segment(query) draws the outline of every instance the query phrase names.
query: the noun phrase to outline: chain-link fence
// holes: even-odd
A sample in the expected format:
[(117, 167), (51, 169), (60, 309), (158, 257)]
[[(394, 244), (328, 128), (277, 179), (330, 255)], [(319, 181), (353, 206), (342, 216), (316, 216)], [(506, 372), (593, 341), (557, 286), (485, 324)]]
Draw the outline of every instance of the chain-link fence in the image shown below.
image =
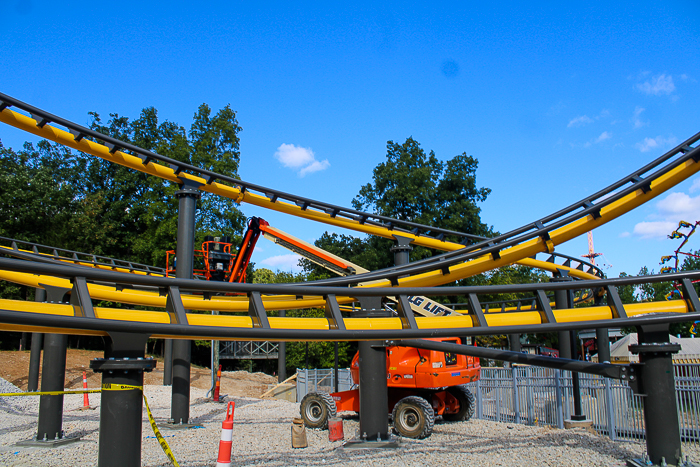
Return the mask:
[[(475, 418), (501, 422), (564, 427), (564, 420), (570, 419), (574, 412), (573, 385), (571, 372), (530, 366), (517, 366), (510, 368), (481, 368), (481, 379), (467, 385), (476, 397)], [(579, 374), (582, 412), (592, 422), (595, 430), (615, 440), (642, 440), (645, 435), (642, 397), (634, 395), (627, 382), (593, 375)], [(700, 444), (700, 364), (674, 364), (677, 405), (682, 441)], [(304, 395), (313, 391), (334, 392), (334, 369), (297, 369), (297, 401), (301, 401)], [(352, 389), (350, 369), (342, 369), (338, 371), (339, 391)]]
[[(548, 425), (563, 428), (565, 419), (569, 419), (574, 412), (573, 387), (571, 372), (536, 367), (517, 366), (510, 368), (482, 368), (480, 380), (468, 385), (476, 397), (476, 417), (495, 421), (533, 425)], [(615, 440), (638, 440), (644, 438), (643, 400), (641, 396), (635, 396), (627, 382), (591, 375), (579, 374), (582, 412), (592, 422), (596, 431)], [(700, 364), (675, 364), (676, 394), (681, 435), (684, 442), (700, 443)]]

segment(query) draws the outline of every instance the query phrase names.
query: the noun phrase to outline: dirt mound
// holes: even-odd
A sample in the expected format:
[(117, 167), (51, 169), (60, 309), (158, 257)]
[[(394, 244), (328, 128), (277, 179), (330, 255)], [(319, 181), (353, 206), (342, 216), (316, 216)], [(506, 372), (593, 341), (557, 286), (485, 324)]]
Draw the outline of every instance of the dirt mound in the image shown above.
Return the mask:
[[(258, 397), (267, 390), (267, 385), (278, 382), (275, 377), (261, 373), (249, 373), (244, 371), (222, 372), (221, 393), (241, 397)], [(90, 360), (103, 357), (103, 352), (74, 349), (67, 349), (65, 388), (82, 388), (82, 372), (86, 371), (88, 380), (88, 387), (94, 388), (101, 386), (101, 375), (93, 373), (89, 366)], [(0, 376), (26, 392), (28, 382), (28, 372), (30, 355), (30, 351), (0, 351), (0, 360), (2, 364), (0, 368)], [(208, 368), (191, 367), (191, 386), (208, 390), (211, 386), (211, 374)], [(157, 368), (152, 372), (146, 373), (144, 383), (148, 385), (163, 385), (163, 359), (158, 359)]]

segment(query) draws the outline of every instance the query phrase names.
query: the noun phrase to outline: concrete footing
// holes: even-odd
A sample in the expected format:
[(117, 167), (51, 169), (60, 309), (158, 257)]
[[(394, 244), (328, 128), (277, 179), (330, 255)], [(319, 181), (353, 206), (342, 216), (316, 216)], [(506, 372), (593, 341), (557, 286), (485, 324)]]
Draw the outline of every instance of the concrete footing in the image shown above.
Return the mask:
[(75, 442), (80, 441), (81, 437), (61, 437), (63, 438), (42, 440), (38, 439), (31, 439), (19, 442), (14, 445), (21, 447), (32, 447), (53, 448), (58, 447)]

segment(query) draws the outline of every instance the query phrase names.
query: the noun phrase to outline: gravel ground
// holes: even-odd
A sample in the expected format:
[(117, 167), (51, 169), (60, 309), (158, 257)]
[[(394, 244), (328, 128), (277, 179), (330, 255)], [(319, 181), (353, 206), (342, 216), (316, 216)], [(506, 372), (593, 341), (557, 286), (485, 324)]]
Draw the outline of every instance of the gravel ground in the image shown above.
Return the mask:
[[(433, 435), (425, 440), (402, 440), (399, 449), (379, 450), (348, 450), (342, 448), (342, 442), (328, 442), (328, 431), (307, 430), (308, 449), (291, 449), (291, 420), (299, 414), (299, 404), (283, 401), (233, 397), (236, 404), (234, 420), (232, 466), (260, 465), (271, 466), (309, 465), (386, 466), (465, 465), (502, 466), (624, 466), (626, 459), (642, 456), (644, 444), (627, 442), (612, 442), (608, 438), (579, 430), (564, 430), (475, 420), (459, 423), (436, 422)], [(56, 449), (15, 447), (16, 442), (31, 438), (35, 434), (39, 404), (37, 397), (0, 397), (0, 466), (76, 466), (97, 465), (100, 394), (90, 394), (90, 403), (98, 409), (82, 411), (82, 395), (65, 395), (63, 427), (68, 437), (78, 437), (82, 440)], [(191, 388), (191, 423), (201, 424), (201, 428), (171, 431), (161, 430), (181, 466), (215, 466), (219, 439), (226, 406), (204, 400), (205, 389)], [(143, 425), (142, 466), (166, 466), (170, 464), (153, 435), (144, 409)], [(170, 387), (146, 386), (145, 393), (159, 426), (164, 425), (170, 414)], [(355, 436), (358, 425), (356, 417), (344, 416), (345, 439)], [(0, 379), (0, 392), (15, 392), (18, 388)], [(685, 454), (697, 461), (700, 449), (689, 449)]]

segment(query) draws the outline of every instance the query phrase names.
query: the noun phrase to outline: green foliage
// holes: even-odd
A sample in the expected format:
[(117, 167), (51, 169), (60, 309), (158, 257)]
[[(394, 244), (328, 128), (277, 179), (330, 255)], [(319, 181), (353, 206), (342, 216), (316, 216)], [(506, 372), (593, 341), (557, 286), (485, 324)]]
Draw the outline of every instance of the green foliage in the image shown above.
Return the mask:
[(489, 228), (480, 221), (478, 202), (483, 202), (490, 192), (490, 188), (476, 188), (476, 171), (478, 164), (476, 159), (463, 153), (444, 163), (438, 160), (433, 151), (426, 156), (425, 152), (413, 138), (409, 137), (403, 145), (389, 141), (387, 145), (387, 161), (376, 166), (373, 172), (373, 183), (369, 183), (361, 187), (359, 194), (353, 201), (353, 206), (357, 209), (372, 210), (376, 213), (407, 221), (411, 221), (484, 236), (490, 232)]
[[(490, 192), (489, 188), (477, 188), (476, 179), (477, 160), (464, 153), (442, 163), (431, 150), (427, 155), (418, 142), (410, 137), (402, 144), (387, 142), (386, 161), (377, 165), (373, 171), (372, 182), (361, 187), (358, 196), (351, 201), (355, 208), (398, 219), (479, 235), (492, 235), (492, 230), (480, 220), (480, 209), (477, 204), (484, 201)], [(394, 259), (390, 249), (393, 244), (392, 240), (372, 236), (362, 239), (341, 235), (325, 233), (315, 245), (369, 270), (375, 270), (393, 266)], [(304, 271), (313, 279), (330, 277), (330, 273), (306, 260), (301, 260)], [(411, 262), (429, 257), (435, 252), (422, 247), (415, 247), (410, 255)]]
[(251, 275), (251, 282), (254, 283), (268, 284), (283, 283), (290, 283), (303, 282), (307, 280), (306, 276), (302, 273), (295, 274), (290, 272), (278, 271), (274, 272), (266, 268), (261, 268), (259, 269), (254, 269)]
[[(160, 266), (165, 264), (165, 251), (176, 245), (178, 201), (175, 197), (178, 186), (158, 178), (82, 153), (75, 153), (61, 145), (40, 141), (36, 148), (29, 143), (18, 153), (0, 146), (0, 235), (62, 248)], [(240, 159), (238, 134), (241, 130), (234, 112), (228, 105), (213, 116), (210, 108), (203, 103), (195, 114), (189, 133), (182, 127), (169, 121), (159, 122), (156, 110), (152, 107), (144, 109), (135, 121), (112, 113), (105, 124), (97, 113), (90, 113), (92, 129), (170, 158), (236, 177)], [(246, 219), (231, 200), (203, 193), (196, 216), (197, 239), (208, 235), (236, 235), (242, 232)]]
[[(334, 364), (334, 342), (308, 342), (308, 368), (332, 368)], [(309, 279), (302, 273), (296, 274), (288, 272), (278, 271), (274, 272), (266, 268), (260, 268), (253, 271), (251, 275), (253, 283), (264, 283), (271, 284), (304, 282)], [(288, 373), (292, 373), (298, 368), (306, 368), (307, 356), (307, 342), (289, 342), (286, 346), (286, 365)], [(357, 349), (356, 342), (339, 342), (339, 368), (348, 367)], [(321, 318), (325, 316), (323, 309), (312, 308), (310, 309), (286, 310), (286, 316), (300, 318)], [(278, 312), (270, 311), (269, 316), (276, 316)]]

